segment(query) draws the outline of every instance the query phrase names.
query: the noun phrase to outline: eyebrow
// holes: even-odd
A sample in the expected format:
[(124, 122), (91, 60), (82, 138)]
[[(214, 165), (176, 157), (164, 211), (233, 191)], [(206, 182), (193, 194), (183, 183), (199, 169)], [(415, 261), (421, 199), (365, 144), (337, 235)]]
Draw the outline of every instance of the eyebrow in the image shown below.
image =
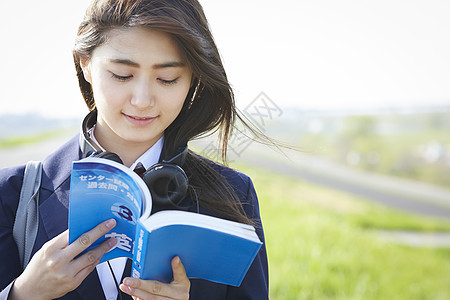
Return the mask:
[[(157, 64), (153, 65), (153, 69), (171, 68), (176, 67), (183, 67), (186, 65), (182, 62), (176, 61), (171, 61), (160, 64)], [(129, 66), (138, 68), (141, 66), (138, 63), (128, 59), (122, 59), (118, 58), (116, 59), (111, 59), (110, 62), (119, 64), (123, 64)]]
[(152, 67), (155, 69), (167, 68), (176, 67), (183, 67), (186, 65), (182, 62), (176, 61), (171, 61), (173, 62), (168, 62), (160, 64), (157, 64)]
[(122, 59), (118, 58), (116, 59), (110, 59), (110, 62), (118, 64), (122, 64), (134, 67), (139, 67), (141, 66), (137, 63), (128, 59)]

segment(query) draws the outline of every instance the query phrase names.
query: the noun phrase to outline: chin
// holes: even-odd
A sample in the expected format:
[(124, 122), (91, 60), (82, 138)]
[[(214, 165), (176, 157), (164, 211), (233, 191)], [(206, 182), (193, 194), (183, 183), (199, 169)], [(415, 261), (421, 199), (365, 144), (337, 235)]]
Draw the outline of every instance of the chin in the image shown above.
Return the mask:
[(159, 140), (159, 138), (157, 137), (146, 137), (141, 135), (143, 134), (138, 134), (134, 136), (132, 136), (128, 135), (127, 138), (124, 139), (131, 144), (140, 144), (145, 145), (149, 147), (151, 146)]

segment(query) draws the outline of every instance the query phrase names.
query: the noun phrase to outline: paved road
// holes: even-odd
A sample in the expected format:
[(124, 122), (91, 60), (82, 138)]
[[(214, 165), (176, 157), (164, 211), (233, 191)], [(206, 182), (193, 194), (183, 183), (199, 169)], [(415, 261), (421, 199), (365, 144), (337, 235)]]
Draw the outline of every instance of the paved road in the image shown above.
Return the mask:
[[(285, 150), (286, 157), (273, 150), (268, 150), (267, 146), (253, 143), (238, 156), (234, 156), (235, 160), (257, 165), (278, 173), (286, 174), (299, 179), (315, 183), (361, 196), (378, 203), (413, 213), (435, 217), (450, 219), (450, 190), (435, 186), (414, 181), (400, 179), (395, 177), (373, 174), (344, 167), (322, 158), (293, 151)], [(207, 142), (198, 142), (197, 145), (201, 148), (207, 147)]]
[[(371, 174), (342, 167), (320, 158), (293, 151), (286, 151), (287, 158), (274, 151), (267, 151), (267, 147), (254, 143), (234, 159), (258, 165), (272, 171), (289, 175), (294, 177), (351, 193), (388, 206), (419, 214), (450, 219), (450, 190), (417, 182), (399, 179), (392, 177)], [(4, 150), (0, 150), (0, 168), (21, 164), (29, 160), (40, 160), (63, 144), (71, 136), (67, 135), (60, 138), (28, 146)], [(208, 141), (202, 142), (197, 142), (197, 147), (206, 147)]]
[[(375, 175), (344, 168), (317, 157), (311, 156), (296, 152), (286, 151), (287, 158), (276, 152), (270, 151), (263, 147), (253, 144), (235, 159), (258, 165), (272, 171), (292, 176), (299, 179), (319, 184), (361, 196), (375, 202), (409, 212), (430, 216), (450, 219), (450, 194), (449, 190), (410, 181), (401, 180), (392, 177)], [(29, 160), (41, 160), (64, 143), (71, 136), (67, 135), (60, 138), (36, 144), (32, 146), (15, 148), (6, 150), (0, 150), (0, 168), (21, 164)], [(380, 237), (410, 246), (443, 247), (450, 247), (450, 234), (440, 233), (427, 234), (414, 232), (390, 231), (380, 233)], [(206, 148), (208, 141), (195, 145), (201, 147)]]
[(73, 135), (72, 131), (71, 133), (66, 135), (55, 139), (49, 140), (26, 146), (17, 147), (4, 149), (0, 149), (0, 168), (3, 168), (23, 164), (30, 160), (43, 160), (47, 155), (51, 153), (58, 148)]

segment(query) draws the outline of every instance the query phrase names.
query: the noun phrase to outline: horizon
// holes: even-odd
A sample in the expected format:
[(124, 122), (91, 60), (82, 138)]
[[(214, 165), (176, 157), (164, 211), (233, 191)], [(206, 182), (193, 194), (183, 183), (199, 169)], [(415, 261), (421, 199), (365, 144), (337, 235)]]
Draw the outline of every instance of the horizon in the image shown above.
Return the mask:
[[(367, 116), (371, 115), (375, 116), (392, 115), (399, 115), (418, 114), (416, 115), (439, 113), (450, 113), (450, 103), (446, 104), (407, 106), (391, 106), (375, 107), (370, 109), (354, 107), (350, 108), (345, 107), (341, 108), (308, 108), (292, 106), (286, 106), (282, 107), (280, 116), (271, 118), (282, 122), (284, 116), (288, 115), (291, 117), (295, 115), (303, 116), (304, 115), (327, 116)], [(88, 111), (86, 109), (86, 114), (73, 115), (69, 116), (59, 115), (50, 115), (37, 112), (26, 111), (20, 112), (0, 112), (0, 125), (4, 122), (6, 118), (11, 120), (15, 118), (19, 119), (23, 118), (39, 120), (57, 120), (62, 122), (66, 121), (69, 122), (80, 121), (84, 118)], [(243, 112), (244, 114), (248, 114), (250, 112)]]
[[(442, 106), (450, 104), (450, 40), (441, 38), (450, 35), (450, 21), (445, 12), (450, 11), (450, 3), (436, 0), (420, 1), (381, 0), (374, 3), (345, 0), (337, 2), (330, 0), (306, 1), (282, 0), (275, 6), (269, 1), (261, 0), (231, 1), (202, 0), (203, 5), (230, 81), (235, 92), (237, 107), (247, 107), (262, 91), (282, 109), (294, 107), (306, 110), (372, 110), (389, 106), (402, 107)], [(4, 72), (0, 73), (0, 87), (2, 91), (0, 114), (33, 112), (49, 116), (75, 117), (84, 115), (87, 111), (79, 91), (72, 60), (71, 51), (77, 28), (89, 0), (67, 1), (48, 0), (44, 3), (28, 0), (19, 2), (11, 1), (4, 3), (4, 11), (20, 11), (24, 14), (19, 20), (14, 13), (6, 13), (0, 24), (0, 32), (9, 45), (0, 49), (1, 54), (5, 59)]]

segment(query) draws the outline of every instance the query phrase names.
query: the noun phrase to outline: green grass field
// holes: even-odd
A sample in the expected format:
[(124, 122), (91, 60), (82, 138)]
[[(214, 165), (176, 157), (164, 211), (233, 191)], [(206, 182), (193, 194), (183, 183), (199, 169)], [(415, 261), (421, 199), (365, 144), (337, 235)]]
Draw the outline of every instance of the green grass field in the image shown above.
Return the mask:
[[(383, 299), (428, 299), (439, 300), (450, 299), (450, 249), (413, 248), (386, 241), (377, 234), (377, 230), (413, 230), (425, 232), (450, 231), (450, 221), (426, 218), (403, 213), (379, 206), (355, 196), (297, 180), (251, 166), (239, 164), (233, 166), (250, 176), (253, 180), (258, 193), (268, 252), (270, 279), (270, 300), (333, 299)], [(33, 139), (17, 139), (0, 145), (3, 147), (32, 142)]]
[(0, 139), (0, 149), (10, 148), (20, 146), (28, 145), (60, 137), (68, 134), (69, 130), (65, 129), (57, 129), (55, 130), (47, 131), (38, 133), (20, 136), (13, 136), (6, 138)]
[(430, 219), (394, 211), (348, 194), (296, 180), (253, 167), (237, 164), (238, 169), (251, 176), (258, 192), (263, 223), (265, 231), (269, 262), (270, 284), (270, 300), (291, 299), (450, 299), (450, 249), (413, 248), (389, 242), (378, 236), (376, 230), (381, 229), (417, 230), (430, 232), (437, 231), (450, 231), (450, 222), (442, 220)]

